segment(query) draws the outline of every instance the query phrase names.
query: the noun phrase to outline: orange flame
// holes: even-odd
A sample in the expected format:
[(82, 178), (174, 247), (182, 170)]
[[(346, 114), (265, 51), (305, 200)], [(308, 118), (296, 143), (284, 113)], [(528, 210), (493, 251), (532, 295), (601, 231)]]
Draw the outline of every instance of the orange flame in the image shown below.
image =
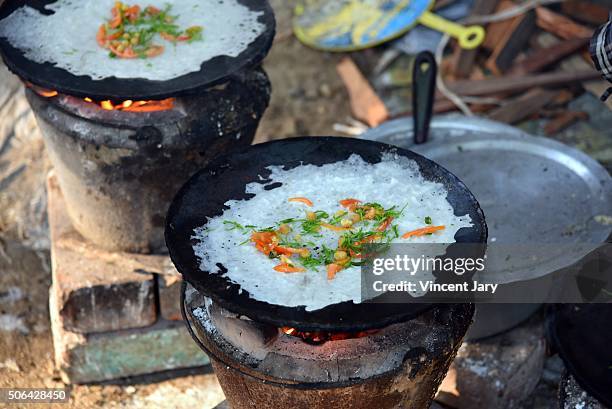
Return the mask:
[[(150, 112), (168, 110), (172, 109), (174, 106), (174, 97), (162, 100), (154, 100), (140, 101), (126, 100), (118, 104), (114, 104), (109, 100), (101, 101), (99, 104), (103, 110), (118, 110), (130, 112)], [(90, 100), (89, 102), (94, 102)]]
[[(161, 100), (153, 100), (139, 101), (127, 100), (114, 104), (111, 100), (95, 101), (91, 98), (85, 97), (83, 101), (94, 104), (105, 110), (111, 111), (113, 110), (117, 110), (129, 112), (151, 112), (169, 110), (173, 108), (175, 100), (174, 98), (169, 98)], [(57, 96), (58, 92), (54, 90), (50, 90), (36, 86), (30, 83), (25, 84), (35, 91), (39, 95), (46, 98), (51, 98)]]
[(50, 91), (45, 90), (36, 91), (40, 94), (38, 95), (40, 95), (47, 98), (50, 98), (58, 95), (58, 93), (57, 91), (49, 90)]
[(310, 332), (306, 331), (300, 331), (295, 328), (289, 327), (281, 327), (282, 332), (288, 335), (300, 338), (304, 341), (311, 344), (322, 344), (329, 341), (336, 341), (366, 337), (376, 333), (380, 330), (375, 329), (373, 330), (349, 332), (335, 332), (313, 331)]

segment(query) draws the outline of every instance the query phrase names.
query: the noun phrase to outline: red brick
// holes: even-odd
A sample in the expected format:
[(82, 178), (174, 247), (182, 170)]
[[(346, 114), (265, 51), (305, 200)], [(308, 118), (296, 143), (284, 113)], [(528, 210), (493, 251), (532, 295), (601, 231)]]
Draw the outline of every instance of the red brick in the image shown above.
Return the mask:
[(53, 287), (60, 315), (67, 330), (79, 333), (95, 333), (150, 326), (156, 321), (157, 315), (154, 273), (160, 273), (166, 257), (120, 253), (112, 253), (99, 249), (85, 240), (73, 228), (67, 216), (61, 191), (53, 175), (49, 175), (47, 184), (48, 196), (48, 211), (52, 245), (51, 250)]

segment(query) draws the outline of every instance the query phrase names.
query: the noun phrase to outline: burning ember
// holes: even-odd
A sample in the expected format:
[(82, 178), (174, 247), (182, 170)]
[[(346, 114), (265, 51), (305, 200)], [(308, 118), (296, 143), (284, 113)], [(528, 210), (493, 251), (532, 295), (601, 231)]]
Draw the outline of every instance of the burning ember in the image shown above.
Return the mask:
[(168, 110), (174, 108), (174, 98), (170, 98), (162, 100), (134, 101), (130, 100), (126, 100), (116, 104), (109, 100), (96, 102), (89, 98), (84, 98), (85, 102), (95, 103), (105, 110), (118, 110), (130, 112), (150, 112)]
[(373, 330), (350, 332), (335, 332), (313, 331), (315, 332), (300, 331), (295, 328), (289, 327), (281, 327), (282, 332), (288, 335), (300, 338), (305, 342), (310, 344), (319, 345), (329, 341), (336, 341), (360, 338), (375, 334), (380, 330), (377, 329)]
[[(155, 100), (139, 101), (127, 100), (116, 103), (110, 100), (96, 101), (87, 97), (82, 100), (96, 105), (104, 110), (112, 111), (115, 110), (130, 112), (151, 112), (169, 110), (173, 108), (175, 99), (173, 98), (169, 98), (161, 100)], [(51, 98), (58, 95), (57, 91), (45, 89), (29, 83), (25, 84), (39, 95), (46, 98)]]

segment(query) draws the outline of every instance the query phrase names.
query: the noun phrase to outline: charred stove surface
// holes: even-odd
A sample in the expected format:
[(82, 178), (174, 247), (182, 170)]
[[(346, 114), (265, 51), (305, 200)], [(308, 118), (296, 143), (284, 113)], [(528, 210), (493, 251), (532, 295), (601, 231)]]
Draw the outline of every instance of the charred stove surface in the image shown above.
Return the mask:
[(48, 98), (27, 89), (27, 96), (41, 128), (67, 204), (69, 214), (76, 229), (85, 237), (106, 249), (139, 252), (165, 252), (163, 232), (166, 211), (172, 198), (183, 183), (212, 158), (251, 143), (260, 119), (268, 104), (270, 96), (270, 83), (264, 71), (259, 68), (243, 71), (228, 78), (226, 82), (190, 95), (175, 99), (171, 109), (149, 112), (133, 112), (118, 110), (105, 110), (83, 99), (61, 94)]
[(237, 316), (223, 309), (194, 290), (188, 290), (186, 296), (187, 311), (199, 337), (214, 359), (213, 366), (232, 408), (262, 407), (267, 408), (337, 407), (342, 408), (427, 408), (448, 368), (472, 319), (474, 306), (468, 304), (439, 306), (415, 319), (382, 328), (374, 334), (368, 336), (313, 345), (305, 342), (300, 338), (285, 334), (278, 328)]

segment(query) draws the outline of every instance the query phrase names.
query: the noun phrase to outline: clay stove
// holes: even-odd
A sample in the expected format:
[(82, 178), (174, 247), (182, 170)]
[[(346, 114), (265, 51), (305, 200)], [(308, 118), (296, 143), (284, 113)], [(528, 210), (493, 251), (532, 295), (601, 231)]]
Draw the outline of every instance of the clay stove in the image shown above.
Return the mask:
[[(185, 319), (196, 342), (209, 356), (229, 404), (233, 409), (256, 408), (404, 408), (427, 409), (448, 369), (472, 320), (474, 310), (471, 304), (430, 304), (410, 302), (393, 297), (364, 298), (365, 302), (344, 301), (329, 304), (323, 308), (309, 310), (303, 305), (275, 304), (259, 300), (224, 273), (225, 266), (218, 264), (218, 271), (203, 270), (200, 256), (194, 250), (194, 231), (203, 226), (210, 217), (221, 215), (228, 201), (249, 199), (245, 186), (256, 181), (271, 189), (279, 186), (269, 179), (271, 165), (288, 167), (334, 163), (356, 154), (374, 162), (390, 150), (389, 146), (356, 139), (320, 137), (316, 138), (295, 138), (255, 145), (241, 152), (219, 158), (191, 178), (180, 191), (169, 208), (165, 234), (171, 260), (186, 282), (182, 302)], [(418, 164), (424, 175), (448, 186), (450, 204), (460, 213), (469, 215), (474, 223), (455, 238), (458, 243), (486, 243), (487, 231), (484, 216), (476, 200), (462, 183), (438, 165), (409, 151), (394, 149), (396, 154), (410, 158)], [(257, 285), (267, 285), (273, 274)], [(363, 276), (355, 273), (354, 280), (364, 280)], [(301, 283), (296, 283), (292, 290), (299, 291)], [(319, 291), (327, 291), (324, 284)]]
[(249, 145), (253, 140), (257, 126), (270, 99), (270, 83), (262, 68), (253, 68), (234, 74), (221, 84), (201, 90), (193, 94), (159, 100), (135, 101), (131, 100), (115, 101), (107, 100), (95, 101), (88, 97), (82, 98), (30, 86), (26, 93), (40, 126), (75, 228), (85, 237), (105, 249), (135, 252), (165, 252), (163, 230), (165, 215), (168, 205), (181, 184), (206, 163), (220, 154)]
[(471, 304), (438, 305), (416, 318), (373, 330), (350, 333), (343, 332), (305, 333), (294, 329), (280, 328), (231, 313), (189, 286), (184, 286), (184, 303), (188, 321), (193, 327), (192, 336), (208, 354), (231, 409), (248, 408), (428, 408), (457, 351), (472, 320), (474, 308)]
[[(5, 37), (0, 38), (0, 52), (8, 68), (30, 86), (27, 95), (40, 126), (66, 202), (70, 218), (78, 232), (95, 244), (107, 250), (146, 253), (165, 253), (163, 237), (164, 218), (170, 200), (184, 181), (211, 159), (222, 153), (251, 143), (260, 119), (268, 104), (270, 96), (270, 84), (260, 65), (271, 47), (275, 32), (275, 21), (272, 9), (265, 0), (232, 0), (257, 18), (261, 29), (238, 55), (217, 55), (201, 62), (199, 70), (164, 80), (148, 79), (146, 73), (134, 72), (131, 77), (123, 77), (119, 73), (99, 79), (77, 74), (56, 64), (31, 60), (26, 50), (17, 48)], [(54, 13), (47, 6), (49, 2), (8, 0), (0, 5), (0, 21), (25, 7), (29, 7), (45, 15)], [(95, 27), (90, 38), (92, 51), (108, 55), (95, 41)], [(227, 33), (238, 33), (245, 29), (241, 23), (226, 26)], [(45, 44), (53, 40), (39, 39)]]

